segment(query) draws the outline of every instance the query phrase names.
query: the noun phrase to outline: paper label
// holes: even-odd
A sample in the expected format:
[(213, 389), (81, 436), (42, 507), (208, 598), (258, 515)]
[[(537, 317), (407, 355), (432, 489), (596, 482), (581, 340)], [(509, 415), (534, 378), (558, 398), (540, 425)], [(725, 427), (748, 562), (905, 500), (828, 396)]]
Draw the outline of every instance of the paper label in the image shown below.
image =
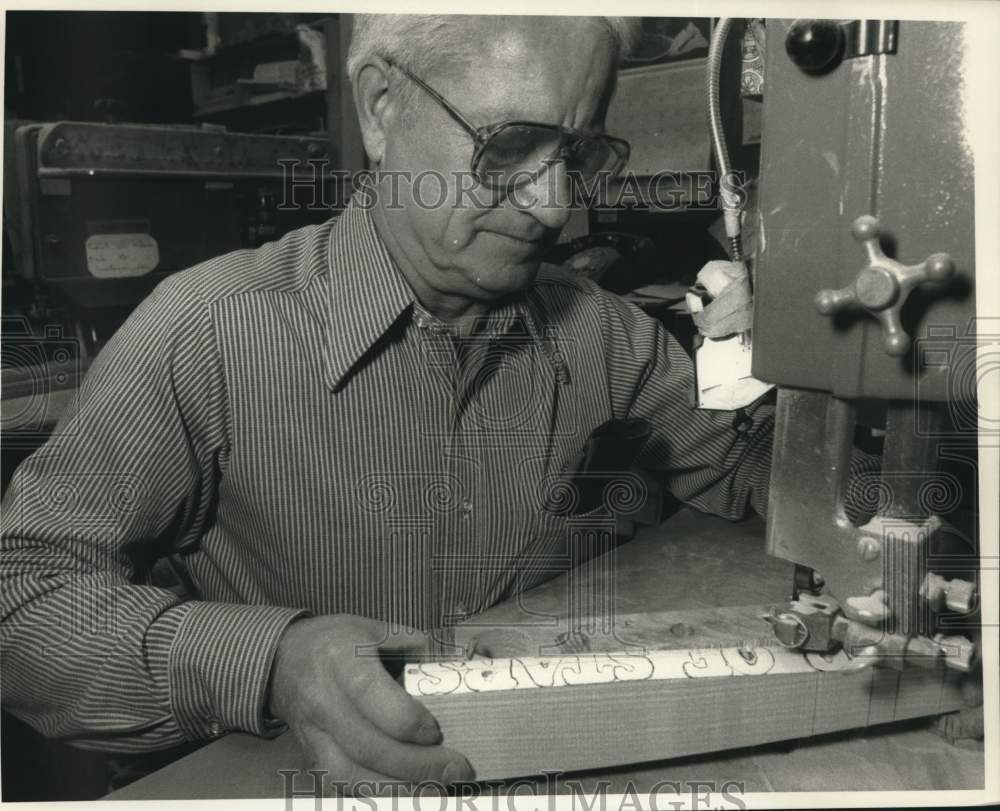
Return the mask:
[(94, 276), (103, 279), (136, 277), (145, 275), (157, 267), (160, 260), (157, 241), (148, 233), (119, 233), (117, 234), (94, 234), (87, 239), (85, 245), (88, 271)]
[(752, 351), (750, 344), (742, 340), (738, 334), (721, 339), (706, 338), (695, 353), (696, 375), (698, 390), (698, 404), (700, 408), (714, 410), (733, 410), (749, 405), (772, 388), (773, 384), (764, 383), (751, 375)]

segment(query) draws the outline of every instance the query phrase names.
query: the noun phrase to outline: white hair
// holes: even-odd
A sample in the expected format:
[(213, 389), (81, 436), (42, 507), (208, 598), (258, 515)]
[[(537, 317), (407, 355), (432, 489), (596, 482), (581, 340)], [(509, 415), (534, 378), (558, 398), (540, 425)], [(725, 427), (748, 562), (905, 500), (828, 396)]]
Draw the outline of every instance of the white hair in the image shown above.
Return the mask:
[[(352, 37), (347, 60), (347, 72), (352, 84), (360, 68), (373, 56), (389, 58), (418, 75), (428, 74), (438, 62), (446, 61), (452, 66), (464, 56), (471, 60), (468, 32), (455, 23), (462, 21), (467, 22), (477, 18), (469, 15), (354, 15)], [(607, 26), (619, 58), (628, 54), (638, 41), (640, 17), (593, 17)], [(505, 18), (497, 15), (484, 15), (478, 19), (502, 25)]]

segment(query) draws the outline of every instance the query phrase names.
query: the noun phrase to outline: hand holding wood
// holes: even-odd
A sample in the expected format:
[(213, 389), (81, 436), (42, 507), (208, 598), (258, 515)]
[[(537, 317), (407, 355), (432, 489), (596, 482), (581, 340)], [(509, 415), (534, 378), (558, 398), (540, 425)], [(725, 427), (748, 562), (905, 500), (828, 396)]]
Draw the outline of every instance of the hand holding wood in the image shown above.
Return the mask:
[(435, 781), (446, 785), (474, 778), (472, 770), (464, 756), (441, 745), (441, 732), (432, 714), (398, 685), (383, 665), (382, 655), (415, 655), (427, 650), (428, 636), (412, 629), (390, 630), (387, 624), (347, 614), (302, 619), (290, 625), (280, 640), (272, 671), (269, 711), (287, 723), (295, 735), (311, 768), (326, 772), (323, 780), (324, 794), (357, 793), (359, 783)]

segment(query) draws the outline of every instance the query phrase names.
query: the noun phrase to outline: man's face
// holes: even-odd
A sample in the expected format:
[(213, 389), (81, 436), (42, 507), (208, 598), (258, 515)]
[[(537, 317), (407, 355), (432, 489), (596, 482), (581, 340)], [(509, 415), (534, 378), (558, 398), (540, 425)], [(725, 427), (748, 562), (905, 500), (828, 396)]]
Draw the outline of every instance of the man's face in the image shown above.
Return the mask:
[[(468, 174), (474, 149), (473, 139), (438, 103), (417, 86), (412, 86), (413, 105), (389, 121), (381, 170), (404, 173), (416, 182), (399, 181), (398, 208), (383, 211), (390, 241), (426, 286), (440, 294), (487, 304), (532, 284), (546, 249), (553, 244), (568, 218), (570, 192), (564, 165), (555, 163), (534, 182), (506, 196), (474, 184)], [(533, 121), (601, 131), (613, 86), (614, 55), (611, 37), (601, 21), (576, 18), (482, 18), (467, 24), (470, 41), (478, 43), (479, 53), (462, 67), (420, 77), (440, 93), (476, 127), (512, 120)]]

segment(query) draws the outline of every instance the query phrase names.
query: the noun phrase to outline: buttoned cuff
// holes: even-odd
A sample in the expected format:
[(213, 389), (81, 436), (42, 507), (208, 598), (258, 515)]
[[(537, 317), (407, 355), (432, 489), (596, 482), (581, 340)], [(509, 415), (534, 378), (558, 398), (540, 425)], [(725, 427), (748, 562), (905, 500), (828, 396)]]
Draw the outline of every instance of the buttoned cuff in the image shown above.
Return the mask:
[(270, 738), (282, 730), (273, 719), (264, 718), (272, 664), (280, 637), (291, 622), (308, 614), (304, 611), (286, 608), (206, 602), (194, 602), (184, 606), (187, 610), (178, 627), (169, 651), (168, 672), (169, 699), (175, 720), (185, 737), (194, 740), (216, 737), (230, 731), (242, 731)]

